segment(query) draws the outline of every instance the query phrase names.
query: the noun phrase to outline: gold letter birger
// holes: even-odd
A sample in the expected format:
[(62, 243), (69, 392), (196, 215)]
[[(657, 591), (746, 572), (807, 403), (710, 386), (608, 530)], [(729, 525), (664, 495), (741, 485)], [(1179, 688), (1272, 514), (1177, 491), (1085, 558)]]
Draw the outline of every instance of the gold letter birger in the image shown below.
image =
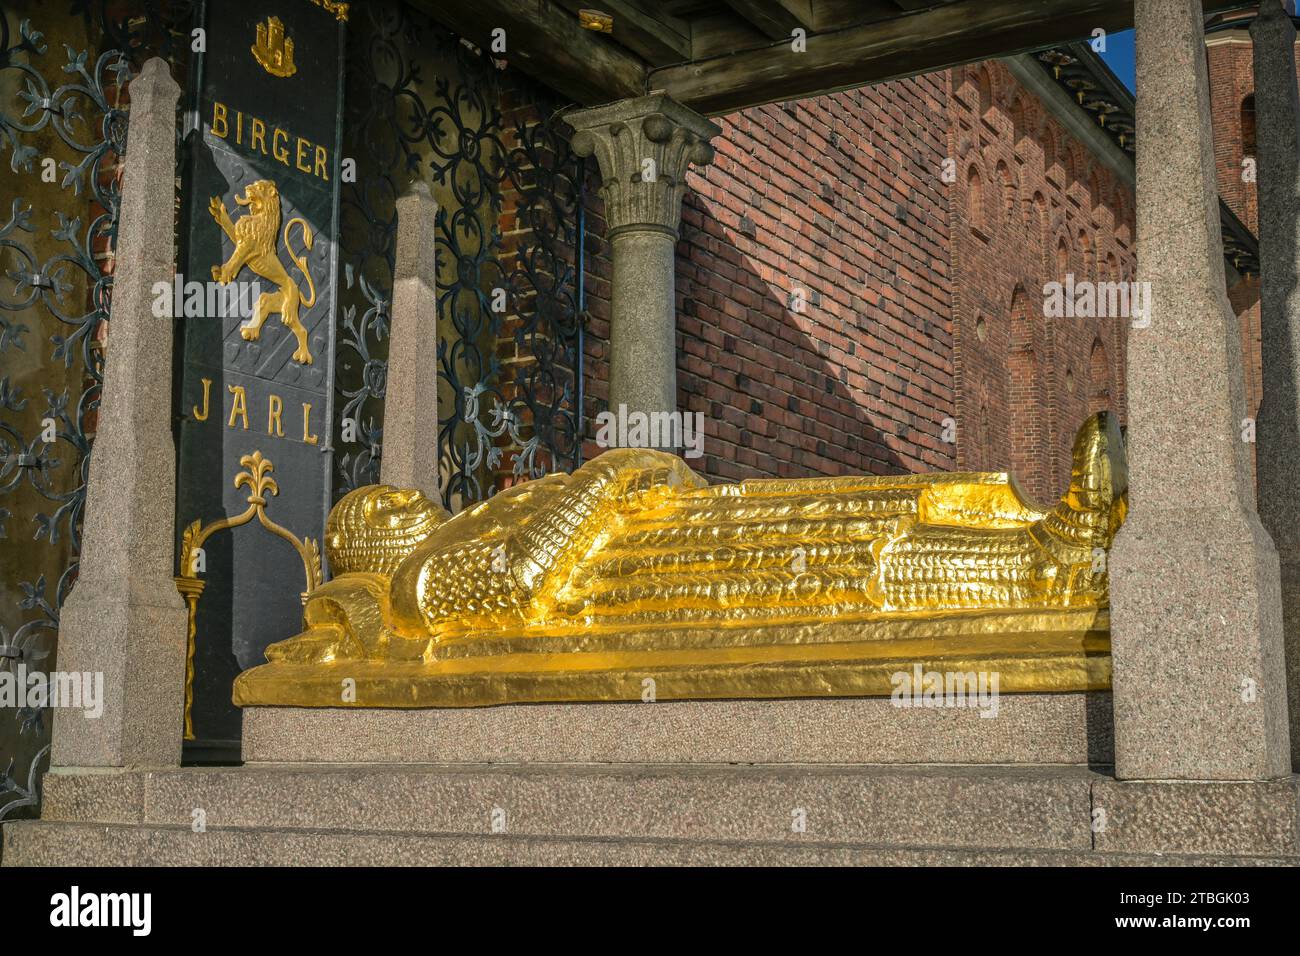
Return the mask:
[(271, 394), (268, 399), (268, 414), (267, 433), (276, 437), (283, 437), (283, 429), (281, 423), (281, 415), (283, 408), (282, 400), (279, 395)]
[(318, 436), (311, 432), (310, 423), (311, 403), (302, 402), (303, 412), (303, 433), (302, 440), (307, 444), (314, 445), (318, 443)]
[[(269, 154), (281, 163), (300, 172), (318, 177), (325, 182), (329, 181), (329, 151), (325, 146), (317, 145), (287, 129), (267, 124), (263, 119), (234, 109), (234, 144), (268, 155), (268, 129), (270, 140)], [(210, 127), (213, 136), (224, 139), (230, 139), (232, 110), (225, 104), (214, 100), (212, 121)], [(250, 125), (250, 134), (246, 145), (244, 134), (246, 114)]]
[(272, 145), (272, 151), (274, 158), (287, 166), (289, 165), (289, 152), (287, 146), (281, 144), (281, 137), (283, 137), (285, 145), (288, 141), (288, 134), (283, 130), (277, 127), (273, 130)]
[(202, 413), (197, 406), (192, 406), (192, 417), (197, 421), (207, 421), (209, 414), (210, 390), (212, 380), (208, 378), (202, 378), (201, 382), (203, 390), (202, 397)]
[(309, 155), (311, 144), (306, 140), (298, 137), (296, 151), (296, 167), (301, 171), (309, 174), (313, 173)]
[(335, 577), (308, 596), (303, 633), (267, 648), (268, 664), (240, 674), (233, 691), (236, 704), (337, 707), (340, 676), (355, 678), (364, 707), (438, 707), (550, 701), (640, 701), (645, 669), (653, 667), (656, 699), (890, 696), (899, 671), (996, 672), (1002, 692), (1085, 691), (1110, 686), (1108, 580), (1095, 555), (1108, 548), (1126, 513), (1127, 471), (1114, 415), (1102, 412), (1085, 422), (1075, 442), (1069, 491), (1048, 510), (1025, 499), (1005, 472), (759, 480), (710, 487), (677, 456), (633, 447), (607, 451), (575, 470), (512, 486), (453, 518), (421, 493), (381, 485), (359, 488), (340, 499), (327, 521), (325, 549)]
[(246, 393), (243, 386), (232, 385), (227, 387), (234, 397), (228, 423), (228, 428), (234, 428), (236, 416), (242, 418), (242, 429), (248, 430), (248, 423), (246, 397)]
[(213, 108), (213, 120), (211, 126), (211, 130), (214, 135), (221, 138), (225, 138), (228, 133), (228, 123), (227, 108), (224, 104), (214, 101)]

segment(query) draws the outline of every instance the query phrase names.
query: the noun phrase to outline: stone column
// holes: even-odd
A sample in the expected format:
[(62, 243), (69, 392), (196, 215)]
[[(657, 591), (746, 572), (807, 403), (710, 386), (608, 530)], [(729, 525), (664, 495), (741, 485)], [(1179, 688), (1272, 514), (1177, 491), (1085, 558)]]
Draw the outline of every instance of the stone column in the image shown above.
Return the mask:
[(438, 209), (426, 183), (420, 182), (397, 201), (397, 233), (388, 366), (385, 393), (380, 481), (397, 487), (420, 490), (432, 501), (440, 500), (438, 489), (438, 388), (435, 217)]
[(1241, 432), (1245, 402), (1239, 327), (1226, 298), (1200, 0), (1136, 0), (1138, 280), (1150, 286), (1150, 325), (1130, 332), (1128, 350), (1130, 513), (1110, 555), (1117, 777), (1128, 779), (1264, 780), (1290, 772), (1283, 650), (1278, 554), (1256, 513), (1247, 446)]
[(706, 165), (714, 154), (707, 140), (721, 132), (718, 126), (661, 93), (568, 114), (565, 119), (576, 131), (571, 144), (581, 156), (595, 155), (602, 174), (602, 192), (613, 261), (609, 410), (616, 412), (624, 404), (628, 412), (671, 412), (676, 410), (676, 368), (675, 249), (688, 164)]
[(1279, 552), (1282, 587), (1284, 639), (1293, 766), (1300, 769), (1300, 286), (1300, 136), (1297, 131), (1300, 97), (1297, 92), (1295, 54), (1296, 30), (1278, 0), (1264, 0), (1250, 31), (1253, 40), (1257, 136), (1257, 176), (1262, 293), (1261, 316), (1263, 366), (1263, 398), (1258, 415), (1256, 465), (1259, 513)]
[(176, 164), (176, 104), (180, 91), (163, 59), (150, 59), (129, 86), (131, 104), (102, 395), (89, 469), (78, 579), (61, 611), (56, 660), (59, 671), (103, 674), (103, 713), (97, 720), (78, 710), (55, 709), (51, 764), (66, 767), (172, 766), (181, 758), (187, 630), (186, 612), (174, 581), (175, 452), (171, 424), (173, 319), (153, 315), (154, 284), (172, 285), (175, 268), (173, 234)]

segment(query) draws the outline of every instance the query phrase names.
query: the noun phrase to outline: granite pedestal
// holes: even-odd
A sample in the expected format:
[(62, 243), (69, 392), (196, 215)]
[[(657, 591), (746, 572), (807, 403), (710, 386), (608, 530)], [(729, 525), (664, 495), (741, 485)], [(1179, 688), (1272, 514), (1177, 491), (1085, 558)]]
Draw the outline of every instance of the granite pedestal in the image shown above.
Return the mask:
[(629, 702), (517, 705), (477, 708), (375, 709), (245, 707), (243, 757), (246, 762), (505, 764), (888, 764), (900, 763), (1109, 765), (1113, 759), (1109, 692), (1001, 695), (996, 716), (985, 717), (975, 708), (899, 708), (886, 698)]

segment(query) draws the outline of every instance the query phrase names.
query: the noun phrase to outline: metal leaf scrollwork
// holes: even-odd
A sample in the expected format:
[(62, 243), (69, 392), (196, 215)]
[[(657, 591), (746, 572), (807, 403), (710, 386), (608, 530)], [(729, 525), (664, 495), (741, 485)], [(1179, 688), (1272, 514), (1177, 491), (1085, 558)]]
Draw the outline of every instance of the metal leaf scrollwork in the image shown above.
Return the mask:
[[(0, 3), (0, 216), (0, 670), (15, 675), (20, 667), (47, 672), (56, 666), (59, 610), (76, 578), (85, 489), (102, 377), (101, 334), (111, 309), (111, 262), (120, 204), (119, 167), (126, 148), (128, 109), (123, 93), (133, 71), (148, 56), (182, 51), (193, 3), (152, 0), (107, 3), (82, 0), (69, 8), (28, 2)], [(28, 812), (39, 803), (38, 780), (49, 753), (49, 718), (42, 707), (0, 707), (0, 819)]]
[[(337, 493), (377, 479), (386, 373), (397, 197), (415, 176), (428, 180), (439, 203), (438, 267), (441, 488), (452, 509), (480, 500), (511, 479), (574, 468), (580, 461), (582, 166), (570, 150), (548, 91), (532, 86), (400, 3), (361, 4), (351, 24), (346, 155), (357, 162), (358, 176), (343, 187), (343, 240), (338, 343)], [(0, 0), (0, 323), (0, 669), (56, 667), (58, 610), (75, 580), (82, 512), (101, 381), (101, 343), (111, 297), (111, 261), (121, 197), (117, 174), (126, 144), (128, 107), (120, 92), (134, 70), (153, 54), (175, 61), (185, 56), (195, 3), (181, 0), (74, 0), (61, 8), (26, 0)], [(31, 812), (48, 748), (48, 714), (0, 709), (0, 818)]]
[(581, 312), (582, 164), (571, 151), (548, 92), (521, 79), (401, 3), (369, 4), (350, 34), (349, 89), (345, 149), (358, 163), (357, 182), (343, 187), (343, 238), (344, 262), (338, 352), (337, 495), (378, 479), (398, 196), (417, 177), (427, 180), (438, 203), (437, 258), (440, 489), (452, 511), (488, 497), (502, 484), (556, 470), (570, 470), (580, 463)]

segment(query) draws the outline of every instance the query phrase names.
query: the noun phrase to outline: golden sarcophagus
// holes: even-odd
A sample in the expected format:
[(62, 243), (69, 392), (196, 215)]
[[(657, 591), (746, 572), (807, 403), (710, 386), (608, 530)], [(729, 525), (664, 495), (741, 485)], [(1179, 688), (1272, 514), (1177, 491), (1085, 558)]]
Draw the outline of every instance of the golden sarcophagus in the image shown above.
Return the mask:
[(1126, 471), (1115, 418), (1103, 412), (1087, 420), (1076, 439), (1069, 491), (1048, 511), (1028, 502), (1005, 472), (765, 480), (709, 486), (677, 456), (639, 448), (608, 451), (573, 472), (521, 484), (453, 517), (419, 493), (375, 485), (353, 491), (333, 508), (325, 544), (334, 577), (307, 597), (304, 632), (268, 649), (268, 663), (240, 675), (233, 694), (238, 705), (452, 707), (531, 702), (859, 696), (890, 696), (901, 672), (995, 672), (1001, 692), (1079, 691), (1110, 686), (1106, 552), (1125, 512)]

